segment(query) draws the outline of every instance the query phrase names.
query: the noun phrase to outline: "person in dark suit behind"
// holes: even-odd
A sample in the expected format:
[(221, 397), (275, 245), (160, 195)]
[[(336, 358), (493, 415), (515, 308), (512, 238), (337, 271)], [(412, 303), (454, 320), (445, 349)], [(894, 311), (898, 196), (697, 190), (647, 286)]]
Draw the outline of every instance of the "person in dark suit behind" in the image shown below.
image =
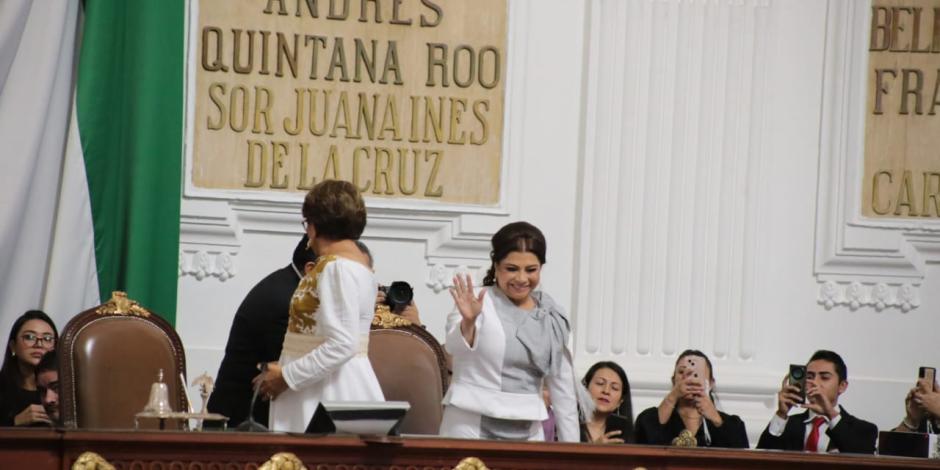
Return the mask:
[[(260, 281), (249, 291), (236, 312), (229, 335), (224, 357), (219, 369), (214, 389), (207, 406), (209, 412), (221, 414), (229, 418), (228, 424), (233, 428), (247, 419), (253, 390), (251, 381), (258, 373), (258, 364), (279, 360), (287, 325), (291, 298), (305, 270), (305, 264), (316, 262), (316, 255), (308, 246), (308, 238), (305, 234), (300, 240), (294, 250), (291, 264), (273, 272)], [(269, 402), (259, 397), (253, 410), (254, 421), (267, 427), (269, 414)], [(401, 316), (421, 327), (420, 315), (416, 305), (413, 301), (401, 312)], [(365, 244), (357, 240), (357, 246), (368, 258), (371, 266), (373, 258), (369, 249)], [(222, 423), (206, 421), (204, 427), (220, 427)], [(384, 302), (385, 293), (379, 292), (377, 303)]]
[(835, 351), (819, 350), (813, 354), (806, 366), (806, 403), (801, 405), (806, 411), (788, 417), (789, 410), (801, 401), (798, 388), (785, 380), (778, 394), (778, 409), (761, 435), (757, 447), (761, 449), (792, 450), (814, 452), (831, 452), (871, 454), (875, 452), (875, 445), (878, 433), (877, 427), (873, 424), (850, 415), (837, 401), (847, 388), (847, 368), (842, 358)]
[[(229, 417), (229, 422), (233, 427), (247, 419), (252, 393), (251, 379), (258, 374), (258, 364), (278, 360), (287, 327), (290, 300), (302, 276), (306, 262), (315, 262), (316, 255), (307, 247), (308, 239), (305, 234), (294, 250), (291, 264), (272, 272), (253, 287), (239, 306), (234, 318), (213, 393), (209, 399), (208, 410)], [(268, 426), (269, 402), (258, 399), (253, 410), (254, 421)], [(207, 427), (213, 423), (206, 422)]]

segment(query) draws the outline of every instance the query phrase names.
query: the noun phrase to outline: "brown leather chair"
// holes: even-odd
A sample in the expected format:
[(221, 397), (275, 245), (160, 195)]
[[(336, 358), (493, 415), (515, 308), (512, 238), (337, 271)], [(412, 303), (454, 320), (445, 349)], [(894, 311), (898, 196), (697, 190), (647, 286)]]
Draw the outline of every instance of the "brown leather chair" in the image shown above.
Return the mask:
[[(183, 346), (176, 332), (170, 324), (126, 297), (123, 292), (114, 292), (111, 300), (102, 305), (85, 311), (72, 318), (62, 332), (57, 349), (60, 366), (60, 402), (63, 425), (72, 428), (134, 428), (134, 416), (143, 409), (147, 402), (152, 384), (157, 380), (158, 372), (162, 368), (169, 393), (170, 405), (174, 411), (188, 411), (185, 393), (185, 358)], [(140, 420), (141, 427), (152, 427), (157, 423)]]
[(369, 344), (369, 358), (387, 401), (408, 401), (411, 407), (398, 430), (403, 434), (438, 434), (443, 413), (442, 400), (449, 383), (448, 364), (446, 353), (440, 343), (422, 327), (416, 326), (396, 315), (389, 313), (387, 306), (379, 306), (371, 328)]

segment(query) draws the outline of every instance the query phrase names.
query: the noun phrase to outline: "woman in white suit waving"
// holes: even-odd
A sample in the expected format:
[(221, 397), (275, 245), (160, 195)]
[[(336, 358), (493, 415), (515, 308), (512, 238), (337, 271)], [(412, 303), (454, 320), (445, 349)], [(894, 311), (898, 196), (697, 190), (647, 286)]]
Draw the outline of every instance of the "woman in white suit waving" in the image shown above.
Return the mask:
[(484, 287), (475, 294), (470, 276), (456, 277), (451, 292), (457, 308), (447, 318), (445, 347), (453, 358), (453, 380), (443, 401), (445, 408), (440, 431), (441, 436), (473, 439), (544, 440), (541, 422), (548, 416), (541, 394), (543, 382), (549, 387), (555, 411), (559, 441), (579, 442), (578, 393), (570, 355), (566, 345), (571, 330), (565, 314), (549, 295), (536, 289), (546, 257), (546, 241), (540, 230), (527, 222), (515, 222), (502, 227), (492, 238), (491, 266), (483, 282)]

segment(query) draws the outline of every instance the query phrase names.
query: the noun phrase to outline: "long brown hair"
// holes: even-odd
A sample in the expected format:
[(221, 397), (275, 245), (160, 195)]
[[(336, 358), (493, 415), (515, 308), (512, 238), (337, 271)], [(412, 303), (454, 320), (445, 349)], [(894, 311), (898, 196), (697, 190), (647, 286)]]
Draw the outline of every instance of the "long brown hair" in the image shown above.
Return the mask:
[(58, 332), (54, 322), (47, 314), (39, 310), (29, 310), (20, 316), (14, 323), (10, 331), (5, 353), (2, 367), (0, 367), (0, 379), (10, 385), (14, 385), (18, 387), (23, 387), (24, 380), (17, 365), (17, 360), (13, 353), (12, 348), (20, 331), (26, 323), (31, 320), (40, 320), (48, 324), (52, 329), (54, 334), (56, 345), (58, 341)]

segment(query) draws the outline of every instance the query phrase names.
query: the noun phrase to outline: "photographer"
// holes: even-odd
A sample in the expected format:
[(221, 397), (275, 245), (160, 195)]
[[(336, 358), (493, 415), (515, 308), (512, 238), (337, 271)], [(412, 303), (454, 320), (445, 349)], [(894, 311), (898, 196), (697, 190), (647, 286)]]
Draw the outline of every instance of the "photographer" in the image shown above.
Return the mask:
[[(423, 326), (420, 320), (419, 312), (413, 299), (410, 285), (402, 281), (397, 281), (388, 286), (380, 286), (376, 298), (376, 305), (384, 304), (388, 305), (391, 311), (410, 321), (413, 324), (417, 326)], [(395, 293), (394, 289), (401, 284), (403, 284), (401, 290), (407, 289), (407, 303), (396, 303), (396, 300), (390, 300), (387, 291), (391, 290)], [(394, 294), (392, 297), (398, 298)]]
[[(930, 383), (930, 379), (921, 378), (914, 387), (908, 393), (905, 399), (905, 419), (893, 430), (900, 432), (915, 432), (926, 433), (930, 431), (934, 433), (940, 432), (940, 389), (936, 383)], [(928, 429), (928, 422), (932, 425), (932, 429)]]
[[(760, 437), (757, 448), (762, 449), (791, 450), (812, 452), (873, 453), (878, 432), (876, 425), (852, 416), (838, 404), (838, 398), (848, 389), (847, 368), (842, 358), (833, 351), (820, 350), (813, 354), (806, 366), (805, 377), (805, 404), (799, 388), (785, 379), (778, 395), (778, 410)], [(798, 405), (806, 409), (803, 413), (788, 416), (789, 410)]]
[(745, 424), (737, 415), (730, 415), (719, 410), (717, 404), (715, 373), (710, 360), (702, 351), (689, 349), (682, 352), (676, 360), (673, 375), (671, 379), (672, 387), (669, 393), (664, 397), (659, 406), (646, 409), (636, 418), (636, 444), (706, 447), (748, 448), (748, 441)]
[[(423, 326), (420, 320), (418, 309), (413, 299), (413, 289), (407, 282), (401, 281), (396, 281), (387, 286), (383, 285), (379, 285), (375, 303), (376, 306), (384, 304), (389, 306), (390, 310), (408, 320), (413, 324), (417, 326)], [(356, 240), (357, 247), (367, 256), (370, 268), (374, 269), (374, 259), (368, 246), (360, 240)]]

